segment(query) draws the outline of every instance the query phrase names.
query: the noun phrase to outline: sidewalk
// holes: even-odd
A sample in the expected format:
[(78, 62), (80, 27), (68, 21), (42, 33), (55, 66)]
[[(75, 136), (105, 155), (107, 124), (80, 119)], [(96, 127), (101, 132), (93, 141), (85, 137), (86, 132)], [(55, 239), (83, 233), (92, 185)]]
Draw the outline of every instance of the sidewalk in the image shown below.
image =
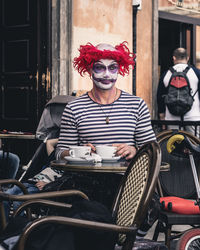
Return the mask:
[[(184, 231), (192, 227), (188, 226), (189, 225), (175, 225), (177, 226), (173, 226), (173, 230), (182, 231)], [(153, 238), (154, 231), (156, 226), (157, 222), (156, 222), (149, 231), (145, 238), (152, 240)], [(176, 246), (177, 240), (173, 240), (171, 243), (171, 245), (170, 250), (175, 250)], [(164, 233), (160, 233), (159, 238), (158, 236), (158, 241), (160, 242), (164, 242)]]

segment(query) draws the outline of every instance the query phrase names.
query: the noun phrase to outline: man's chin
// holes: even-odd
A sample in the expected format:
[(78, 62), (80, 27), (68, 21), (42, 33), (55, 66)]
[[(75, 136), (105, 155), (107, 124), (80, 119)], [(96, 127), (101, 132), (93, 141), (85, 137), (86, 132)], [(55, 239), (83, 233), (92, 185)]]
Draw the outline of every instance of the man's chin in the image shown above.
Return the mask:
[(112, 88), (115, 83), (111, 83), (107, 84), (95, 81), (94, 82), (94, 83), (96, 86), (97, 87), (104, 90), (108, 90)]

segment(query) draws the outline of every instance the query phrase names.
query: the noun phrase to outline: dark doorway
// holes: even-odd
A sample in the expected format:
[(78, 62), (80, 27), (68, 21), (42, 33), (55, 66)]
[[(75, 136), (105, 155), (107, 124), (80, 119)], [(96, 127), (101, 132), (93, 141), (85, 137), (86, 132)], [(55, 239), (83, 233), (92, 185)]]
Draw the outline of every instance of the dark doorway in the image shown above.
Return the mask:
[(159, 18), (159, 60), (160, 72), (161, 74), (171, 66), (173, 65), (172, 56), (173, 50), (179, 47), (183, 47), (186, 48), (190, 57), (191, 62), (193, 61), (192, 54), (193, 56), (192, 49), (193, 51), (192, 44), (192, 39), (193, 25), (165, 19)]
[[(11, 131), (22, 131), (35, 133), (43, 108), (47, 100), (47, 96), (49, 92), (50, 86), (46, 76), (49, 71), (50, 59), (50, 55), (48, 54), (49, 40), (48, 20), (49, 16), (48, 7), (48, 0), (0, 0), (0, 12), (1, 16), (0, 23), (0, 130), (5, 129)], [(27, 146), (26, 144), (26, 148), (21, 150), (26, 150)], [(15, 151), (16, 149), (11, 150)]]

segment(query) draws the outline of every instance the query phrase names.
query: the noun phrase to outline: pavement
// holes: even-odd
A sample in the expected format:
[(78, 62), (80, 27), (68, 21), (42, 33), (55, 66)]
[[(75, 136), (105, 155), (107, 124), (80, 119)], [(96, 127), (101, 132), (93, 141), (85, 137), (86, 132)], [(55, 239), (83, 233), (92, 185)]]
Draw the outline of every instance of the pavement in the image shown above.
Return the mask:
[[(184, 231), (190, 229), (188, 228), (192, 228), (190, 226), (186, 225), (176, 225), (171, 229), (178, 231)], [(145, 238), (148, 239), (152, 240), (153, 238), (154, 231), (157, 223), (157, 221), (148, 232), (148, 233)], [(176, 245), (178, 240), (176, 239), (177, 240), (172, 240), (170, 244), (171, 246), (170, 245), (170, 250), (174, 250), (176, 249)], [(164, 242), (164, 238), (165, 240), (164, 233), (160, 233), (157, 241), (165, 243)]]
[[(192, 227), (186, 225), (176, 225), (171, 229), (178, 231), (183, 231), (187, 230)], [(156, 226), (157, 222), (155, 222), (151, 229), (148, 232), (148, 233), (145, 238), (146, 239), (152, 240), (153, 238), (154, 231)], [(174, 240), (172, 240), (170, 244), (170, 249), (168, 250), (176, 250), (176, 246), (178, 239)], [(164, 244), (164, 233), (160, 233), (157, 241), (160, 242)], [(117, 246), (116, 245), (115, 250), (121, 250), (123, 249), (119, 246)], [(133, 248), (132, 250), (138, 249), (136, 248), (138, 247), (133, 247)], [(142, 249), (144, 248), (139, 248)]]

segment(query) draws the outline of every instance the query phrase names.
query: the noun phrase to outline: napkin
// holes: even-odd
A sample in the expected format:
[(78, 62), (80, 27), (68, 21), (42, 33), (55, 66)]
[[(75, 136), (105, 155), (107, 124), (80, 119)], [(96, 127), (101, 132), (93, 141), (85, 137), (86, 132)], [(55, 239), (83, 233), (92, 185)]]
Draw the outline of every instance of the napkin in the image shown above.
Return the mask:
[(98, 154), (94, 153), (93, 153), (90, 155), (94, 158), (94, 162), (97, 163), (102, 161), (102, 159)]

